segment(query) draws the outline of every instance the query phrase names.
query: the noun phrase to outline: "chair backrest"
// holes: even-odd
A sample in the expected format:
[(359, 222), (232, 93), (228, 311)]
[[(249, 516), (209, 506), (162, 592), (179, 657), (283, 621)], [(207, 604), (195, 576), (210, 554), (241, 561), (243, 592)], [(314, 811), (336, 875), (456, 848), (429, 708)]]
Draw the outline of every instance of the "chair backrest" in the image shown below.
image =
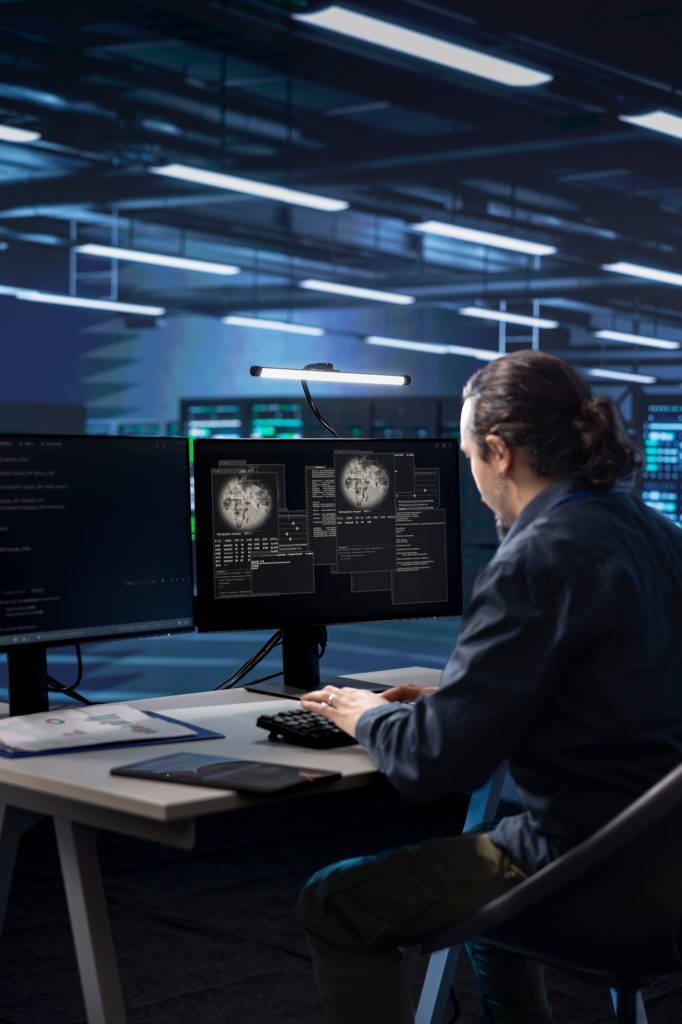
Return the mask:
[(679, 928), (682, 917), (682, 765), (678, 766), (625, 810), (584, 841), (502, 897), (497, 898), (466, 919), (427, 937), (422, 944), (427, 953), (478, 936), (549, 962), (571, 963), (582, 969), (644, 975), (678, 971), (682, 965)]

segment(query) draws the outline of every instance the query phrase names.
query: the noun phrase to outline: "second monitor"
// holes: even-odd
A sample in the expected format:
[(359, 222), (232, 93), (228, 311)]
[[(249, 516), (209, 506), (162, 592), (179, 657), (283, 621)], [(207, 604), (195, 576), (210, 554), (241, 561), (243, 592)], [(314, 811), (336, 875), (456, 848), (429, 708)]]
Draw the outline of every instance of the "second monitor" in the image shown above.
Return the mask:
[(282, 628), (284, 685), (267, 691), (296, 696), (319, 685), (318, 649), (327, 624), (461, 614), (462, 609), (457, 441), (451, 440), (306, 440), (278, 441), (197, 439), (194, 446), (197, 582), (195, 621), (199, 631)]

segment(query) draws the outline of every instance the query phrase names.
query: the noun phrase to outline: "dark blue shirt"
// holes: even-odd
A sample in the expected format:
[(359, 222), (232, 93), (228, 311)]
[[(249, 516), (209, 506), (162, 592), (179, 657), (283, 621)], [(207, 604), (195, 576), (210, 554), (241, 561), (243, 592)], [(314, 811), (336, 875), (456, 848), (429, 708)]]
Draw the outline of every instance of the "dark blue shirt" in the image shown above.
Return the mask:
[(363, 713), (356, 732), (373, 762), (406, 799), (423, 803), (454, 791), (477, 789), (500, 763), (506, 759), (526, 811), (500, 821), (490, 837), (530, 871), (537, 869), (595, 830), (682, 760), (682, 531), (634, 497), (619, 491), (588, 491), (580, 478), (567, 478), (547, 487), (525, 507), (488, 566), (478, 577), (457, 644), (445, 668), (438, 691), (408, 707), (389, 705)]

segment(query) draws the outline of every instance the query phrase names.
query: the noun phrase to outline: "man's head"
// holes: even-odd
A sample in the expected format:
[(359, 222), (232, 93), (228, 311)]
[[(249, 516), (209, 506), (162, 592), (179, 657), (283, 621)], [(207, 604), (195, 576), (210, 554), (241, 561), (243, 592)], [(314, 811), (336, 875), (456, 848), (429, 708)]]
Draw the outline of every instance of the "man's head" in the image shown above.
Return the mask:
[(584, 378), (566, 362), (554, 356), (531, 350), (524, 350), (491, 362), (471, 377), (464, 390), (461, 427), (463, 453), (470, 459), (473, 476), (482, 498), (495, 514), (499, 532), (504, 535), (527, 502), (552, 482), (568, 475), (579, 474), (592, 486), (606, 488), (641, 464), (641, 456), (627, 437), (616, 410), (607, 398), (594, 398)]

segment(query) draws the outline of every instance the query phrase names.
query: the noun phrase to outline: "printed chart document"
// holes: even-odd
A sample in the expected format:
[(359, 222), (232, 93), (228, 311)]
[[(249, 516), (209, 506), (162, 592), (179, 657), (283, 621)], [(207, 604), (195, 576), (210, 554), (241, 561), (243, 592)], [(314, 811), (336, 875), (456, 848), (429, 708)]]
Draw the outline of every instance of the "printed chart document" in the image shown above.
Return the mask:
[(192, 739), (197, 737), (197, 728), (143, 711), (123, 703), (111, 703), (78, 708), (62, 708), (20, 716), (13, 716), (0, 721), (0, 753), (33, 753), (64, 750), (116, 743), (130, 744), (139, 741), (154, 741)]

